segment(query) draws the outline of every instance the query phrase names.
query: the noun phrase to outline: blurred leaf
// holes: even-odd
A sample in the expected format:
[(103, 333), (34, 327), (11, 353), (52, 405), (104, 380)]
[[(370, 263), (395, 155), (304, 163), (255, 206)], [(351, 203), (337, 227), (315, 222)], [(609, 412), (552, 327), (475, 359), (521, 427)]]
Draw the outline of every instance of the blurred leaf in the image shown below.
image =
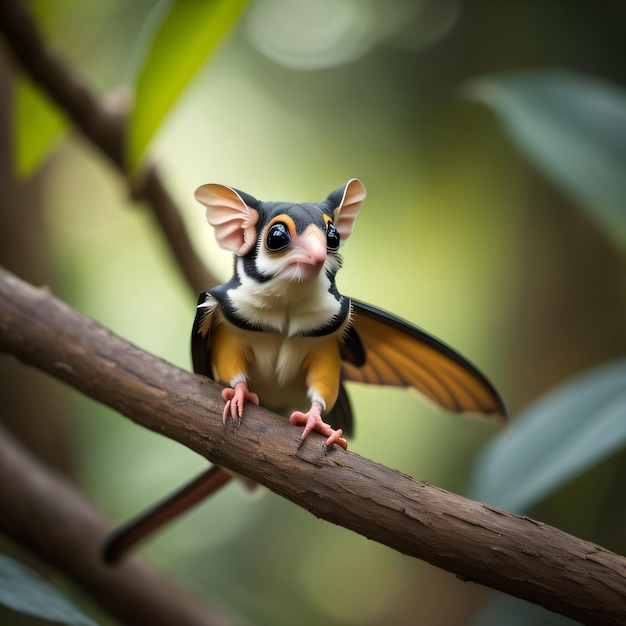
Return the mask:
[(467, 85), (463, 93), (488, 105), (500, 116), (505, 129), (530, 160), (587, 212), (589, 216), (598, 223), (613, 242), (622, 252), (626, 251), (626, 92), (615, 86), (590, 77), (562, 71), (544, 71), (506, 74), (479, 79)]
[(136, 169), (152, 137), (177, 98), (195, 73), (239, 18), (248, 0), (177, 0), (166, 14), (155, 35), (137, 83), (135, 107), (131, 116), (129, 132), (129, 158), (131, 169)]
[(469, 497), (515, 512), (523, 512), (571, 480), (624, 446), (626, 442), (626, 360), (622, 360), (596, 368), (575, 378), (546, 395), (522, 413), (514, 423), (509, 436), (497, 438), (488, 445), (479, 456), (468, 492)]
[(84, 614), (70, 601), (35, 572), (22, 564), (4, 555), (0, 555), (0, 603), (18, 612), (39, 617), (46, 620), (74, 626), (97, 626), (95, 622)]
[(69, 124), (64, 115), (29, 81), (21, 79), (16, 83), (15, 102), (15, 164), (18, 176), (23, 177), (29, 177), (55, 149)]
[(471, 621), (471, 626), (507, 626), (575, 626), (578, 622), (564, 616), (553, 613), (539, 606), (508, 595), (500, 594)]

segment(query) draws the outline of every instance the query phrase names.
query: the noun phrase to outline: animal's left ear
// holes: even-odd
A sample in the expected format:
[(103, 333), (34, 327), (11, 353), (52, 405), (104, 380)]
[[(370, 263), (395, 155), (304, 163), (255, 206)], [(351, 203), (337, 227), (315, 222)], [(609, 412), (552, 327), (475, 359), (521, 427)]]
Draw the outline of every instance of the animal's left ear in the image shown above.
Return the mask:
[(348, 181), (343, 189), (339, 189), (329, 195), (328, 200), (335, 204), (340, 193), (340, 200), (337, 206), (334, 210), (334, 224), (339, 232), (342, 241), (346, 241), (352, 233), (354, 222), (359, 212), (362, 203), (366, 196), (366, 191), (362, 182), (357, 179), (352, 179)]
[[(195, 198), (206, 207), (206, 215), (208, 223), (214, 228), (214, 232), (217, 242), (223, 248), (231, 251), (241, 257), (251, 250), (255, 243), (257, 238), (256, 224), (259, 217), (257, 210), (248, 204), (236, 190), (221, 184), (206, 184), (198, 188), (195, 193)], [(258, 203), (255, 199), (245, 194), (249, 202)]]

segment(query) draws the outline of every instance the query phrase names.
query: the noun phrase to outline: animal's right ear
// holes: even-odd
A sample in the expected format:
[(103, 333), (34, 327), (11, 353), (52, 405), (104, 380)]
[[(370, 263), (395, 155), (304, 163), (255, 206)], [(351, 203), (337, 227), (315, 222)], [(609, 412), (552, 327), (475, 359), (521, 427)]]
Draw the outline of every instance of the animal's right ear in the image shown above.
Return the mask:
[(215, 236), (218, 243), (222, 248), (232, 251), (238, 256), (242, 256), (249, 252), (255, 244), (257, 239), (257, 233), (256, 224), (259, 218), (258, 212), (247, 204), (236, 190), (224, 185), (211, 183), (203, 185), (195, 191), (195, 198), (206, 207), (206, 219), (214, 229)]
[(360, 210), (362, 203), (366, 196), (366, 191), (362, 182), (357, 179), (352, 179), (347, 182), (345, 186), (333, 192), (328, 196), (327, 201), (333, 204), (340, 198), (334, 209), (334, 223), (340, 234), (342, 242), (346, 241), (352, 232), (355, 220)]

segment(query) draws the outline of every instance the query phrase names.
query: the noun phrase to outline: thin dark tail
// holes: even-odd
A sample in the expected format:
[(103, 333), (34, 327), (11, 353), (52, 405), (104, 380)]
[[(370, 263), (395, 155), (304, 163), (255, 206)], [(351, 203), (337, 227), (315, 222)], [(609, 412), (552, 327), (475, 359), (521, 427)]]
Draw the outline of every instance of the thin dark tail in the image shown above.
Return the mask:
[(212, 466), (211, 468), (141, 514), (127, 522), (112, 532), (103, 546), (102, 555), (103, 561), (107, 564), (116, 565), (131, 548), (150, 534), (189, 509), (219, 489), (230, 480), (231, 476), (218, 466)]

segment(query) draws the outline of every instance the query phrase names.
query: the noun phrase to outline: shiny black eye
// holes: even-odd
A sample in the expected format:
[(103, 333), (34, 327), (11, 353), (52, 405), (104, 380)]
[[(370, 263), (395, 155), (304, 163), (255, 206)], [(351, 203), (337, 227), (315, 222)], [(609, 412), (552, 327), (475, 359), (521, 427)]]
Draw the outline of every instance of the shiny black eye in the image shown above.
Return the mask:
[(269, 251), (276, 252), (283, 250), (289, 245), (291, 238), (289, 231), (286, 225), (282, 222), (278, 222), (273, 224), (268, 231), (266, 238), (266, 246)]
[(327, 248), (331, 251), (335, 251), (339, 249), (340, 243), (340, 236), (339, 232), (333, 224), (330, 221), (327, 225)]

